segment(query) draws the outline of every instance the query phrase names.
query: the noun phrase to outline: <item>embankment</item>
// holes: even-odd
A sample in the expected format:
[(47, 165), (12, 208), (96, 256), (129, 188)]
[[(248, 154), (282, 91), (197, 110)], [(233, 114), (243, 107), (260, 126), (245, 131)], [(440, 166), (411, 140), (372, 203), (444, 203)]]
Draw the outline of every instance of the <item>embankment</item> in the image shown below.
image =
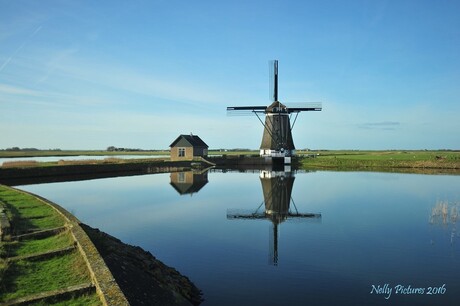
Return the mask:
[(152, 161), (113, 163), (75, 164), (65, 165), (26, 167), (0, 168), (0, 183), (11, 186), (18, 185), (23, 185), (41, 183), (84, 180), (111, 177), (139, 175), (153, 173), (160, 173), (169, 172), (190, 170), (193, 165), (190, 161), (178, 161), (174, 162), (159, 160)]

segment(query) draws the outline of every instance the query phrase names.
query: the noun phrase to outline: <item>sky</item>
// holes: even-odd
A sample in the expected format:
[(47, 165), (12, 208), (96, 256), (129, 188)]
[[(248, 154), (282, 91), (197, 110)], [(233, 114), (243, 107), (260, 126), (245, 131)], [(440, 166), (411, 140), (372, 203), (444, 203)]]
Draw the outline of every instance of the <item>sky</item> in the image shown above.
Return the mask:
[(322, 102), (322, 112), (301, 112), (292, 131), (296, 149), (460, 149), (460, 17), (460, 1), (389, 0), (315, 1), (238, 1), (142, 1), (0, 0), (0, 150), (12, 147), (33, 147), (41, 149), (105, 149), (109, 146), (148, 149), (167, 149), (179, 134), (197, 134), (212, 148), (240, 148), (259, 149), (264, 127), (255, 116), (227, 116), (226, 106), (269, 105), (269, 60), (279, 59), (279, 100), (286, 104), (297, 102)]

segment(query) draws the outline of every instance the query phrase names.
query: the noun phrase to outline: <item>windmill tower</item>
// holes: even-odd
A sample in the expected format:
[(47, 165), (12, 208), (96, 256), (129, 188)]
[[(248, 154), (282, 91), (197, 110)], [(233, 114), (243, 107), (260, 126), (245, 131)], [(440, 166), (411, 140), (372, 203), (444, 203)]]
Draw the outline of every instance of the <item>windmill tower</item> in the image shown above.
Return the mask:
[[(297, 119), (298, 114), (303, 111), (321, 111), (322, 107), (321, 103), (296, 103), (296, 105), (287, 106), (278, 100), (278, 60), (270, 61), (270, 94), (271, 104), (268, 106), (239, 106), (227, 107), (227, 112), (250, 112), (255, 114), (264, 127), (264, 131), (260, 148), (260, 157), (282, 158), (285, 163), (290, 163), (290, 157), (295, 155), (295, 148), (292, 136), (292, 130)], [(293, 122), (291, 126), (291, 117), (295, 114)], [(265, 115), (265, 119), (263, 122), (260, 115)]]

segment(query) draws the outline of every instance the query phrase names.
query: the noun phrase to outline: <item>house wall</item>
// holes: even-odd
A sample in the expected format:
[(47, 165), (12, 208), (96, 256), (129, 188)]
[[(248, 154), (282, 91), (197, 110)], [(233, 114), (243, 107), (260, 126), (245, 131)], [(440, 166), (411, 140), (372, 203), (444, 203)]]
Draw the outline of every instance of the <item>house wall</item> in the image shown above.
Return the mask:
[[(171, 150), (170, 154), (171, 154), (170, 158), (172, 161), (187, 160), (193, 160), (193, 147), (184, 147), (174, 146), (176, 147), (171, 147)], [(179, 148), (185, 148), (185, 156), (181, 157), (179, 157)]]
[(207, 151), (208, 151), (206, 147), (195, 147), (194, 150), (194, 156), (203, 156), (203, 157), (207, 156)]

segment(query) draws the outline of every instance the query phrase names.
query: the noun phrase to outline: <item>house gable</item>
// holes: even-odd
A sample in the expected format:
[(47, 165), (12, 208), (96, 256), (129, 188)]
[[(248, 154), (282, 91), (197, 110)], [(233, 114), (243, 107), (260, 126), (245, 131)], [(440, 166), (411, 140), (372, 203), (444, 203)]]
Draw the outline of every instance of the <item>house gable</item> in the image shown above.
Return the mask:
[(171, 151), (171, 160), (193, 160), (194, 157), (207, 156), (207, 152), (208, 148), (207, 144), (199, 137), (195, 135), (181, 135), (170, 145)]

